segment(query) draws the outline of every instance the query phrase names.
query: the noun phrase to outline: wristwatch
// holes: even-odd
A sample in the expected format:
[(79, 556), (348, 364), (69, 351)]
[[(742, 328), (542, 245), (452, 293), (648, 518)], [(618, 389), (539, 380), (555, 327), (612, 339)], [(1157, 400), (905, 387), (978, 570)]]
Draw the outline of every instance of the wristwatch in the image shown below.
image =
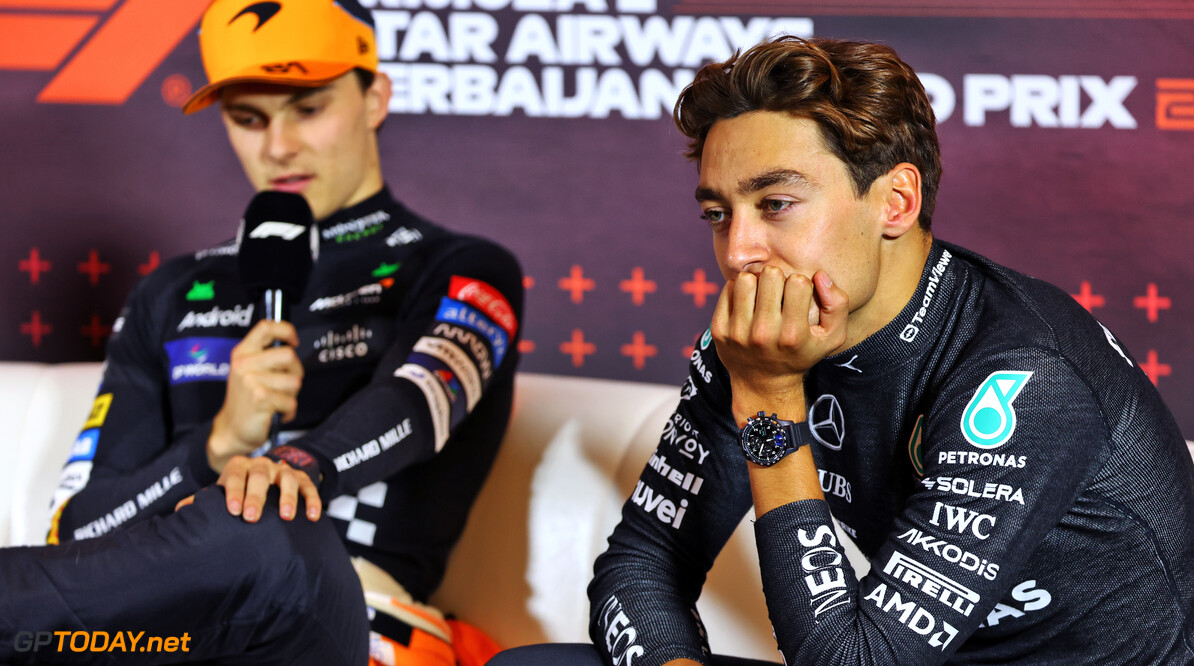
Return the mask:
[(748, 417), (747, 423), (740, 431), (740, 442), (747, 459), (763, 466), (774, 465), (787, 455), (812, 442), (812, 433), (806, 421), (796, 422), (779, 419), (774, 413), (768, 417), (765, 412), (761, 411), (754, 417)]

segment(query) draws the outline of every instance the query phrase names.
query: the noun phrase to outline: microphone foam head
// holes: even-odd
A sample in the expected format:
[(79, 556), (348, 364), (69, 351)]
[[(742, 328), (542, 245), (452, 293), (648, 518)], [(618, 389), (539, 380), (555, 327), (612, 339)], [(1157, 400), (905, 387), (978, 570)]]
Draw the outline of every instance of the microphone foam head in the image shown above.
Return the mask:
[(301, 299), (318, 253), (318, 234), (310, 207), (300, 194), (266, 190), (255, 195), (247, 207), (239, 235), (238, 265), (242, 284), (253, 298), (259, 298), (266, 290), (279, 289), (291, 303)]

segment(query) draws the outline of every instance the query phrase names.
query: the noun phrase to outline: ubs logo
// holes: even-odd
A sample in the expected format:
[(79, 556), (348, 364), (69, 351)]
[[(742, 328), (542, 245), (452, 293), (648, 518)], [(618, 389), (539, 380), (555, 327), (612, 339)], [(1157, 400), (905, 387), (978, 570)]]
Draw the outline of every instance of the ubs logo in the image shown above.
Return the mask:
[(836, 397), (830, 394), (824, 394), (817, 399), (809, 411), (808, 420), (814, 438), (823, 445), (833, 450), (841, 450), (845, 434), (844, 414)]

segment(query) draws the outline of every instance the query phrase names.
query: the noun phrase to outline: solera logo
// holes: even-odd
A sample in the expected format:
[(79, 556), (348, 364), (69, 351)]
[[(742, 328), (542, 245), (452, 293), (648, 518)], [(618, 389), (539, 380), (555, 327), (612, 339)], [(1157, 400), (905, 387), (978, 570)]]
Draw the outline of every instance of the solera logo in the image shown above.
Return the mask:
[(0, 70), (57, 71), (56, 75), (37, 97), (38, 102), (78, 104), (123, 104), (194, 27), (211, 0), (91, 0), (70, 4), (77, 7), (98, 12), (115, 8), (110, 14), (69, 12), (56, 13), (64, 4), (59, 0), (21, 0), (22, 9), (43, 10), (38, 13), (0, 11), (0, 34), (5, 35), (0, 45)]

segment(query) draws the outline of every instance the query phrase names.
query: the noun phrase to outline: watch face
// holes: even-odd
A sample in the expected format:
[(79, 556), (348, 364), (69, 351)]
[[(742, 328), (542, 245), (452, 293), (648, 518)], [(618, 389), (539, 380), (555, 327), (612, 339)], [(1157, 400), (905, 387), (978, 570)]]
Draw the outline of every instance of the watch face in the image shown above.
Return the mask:
[(761, 465), (767, 466), (777, 463), (784, 455), (788, 449), (787, 432), (775, 419), (764, 417), (750, 422), (742, 434), (742, 444), (744, 451), (749, 459)]

